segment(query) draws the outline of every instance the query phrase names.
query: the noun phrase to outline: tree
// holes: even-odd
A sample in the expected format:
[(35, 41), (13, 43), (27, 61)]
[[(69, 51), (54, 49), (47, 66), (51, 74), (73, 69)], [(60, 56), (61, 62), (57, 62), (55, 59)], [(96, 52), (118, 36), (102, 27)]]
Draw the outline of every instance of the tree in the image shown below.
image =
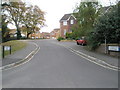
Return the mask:
[(24, 4), (21, 0), (21, 2), (10, 2), (10, 4), (7, 8), (6, 6), (7, 13), (6, 16), (7, 14), (10, 20), (11, 18), (12, 22), (14, 22), (15, 25), (17, 29), (17, 39), (20, 39), (21, 37), (20, 25), (21, 25), (22, 18), (24, 14), (26, 9), (25, 8), (25, 2)]
[(106, 37), (107, 43), (118, 43), (120, 40), (120, 23), (119, 25), (120, 19), (120, 14), (119, 16), (120, 9), (117, 9), (120, 7), (120, 3), (116, 4), (118, 5), (112, 6), (112, 7), (111, 11), (110, 11), (103, 15), (99, 18), (95, 25), (95, 29), (94, 33), (96, 33), (95, 39), (96, 37), (97, 39), (100, 43), (103, 43)]
[(27, 36), (28, 39), (28, 36), (36, 31), (39, 31), (42, 26), (44, 26), (45, 19), (44, 18), (44, 14), (46, 14), (42, 11), (41, 10), (38, 6), (34, 6), (30, 5), (31, 6), (26, 7), (26, 11), (23, 18), (22, 19), (23, 24), (25, 25), (27, 29), (26, 28)]
[(1, 29), (2, 35), (1, 33), (2, 38), (2, 42), (4, 42), (8, 40), (10, 35), (9, 34), (9, 30), (7, 26), (10, 21), (9, 20), (6, 14), (5, 13), (6, 10), (5, 9), (6, 6), (9, 6), (5, 4), (3, 6), (2, 4), (1, 13), (2, 13), (1, 18), (0, 18), (2, 23), (1, 24)]
[(33, 32), (31, 28), (32, 26), (31, 21), (32, 23), (32, 12), (33, 6), (31, 5), (27, 7), (26, 6), (26, 10), (24, 16), (23, 18), (22, 16), (22, 22), (24, 26), (25, 24), (24, 30), (23, 31), (27, 33), (27, 39), (32, 32)]
[(120, 8), (119, 10), (120, 6), (120, 3), (116, 4), (118, 5), (111, 6), (112, 9), (107, 12), (99, 17), (94, 26), (94, 30), (90, 35), (89, 33), (89, 37), (90, 45), (89, 46), (91, 50), (95, 50), (97, 46), (98, 47), (101, 43), (120, 43), (120, 23), (119, 25), (120, 19)]
[[(92, 32), (94, 24), (95, 21), (98, 16), (99, 16), (100, 12), (99, 8), (102, 6), (97, 3), (99, 2), (81, 2), (79, 6), (74, 10), (74, 14), (77, 19), (77, 26), (76, 25), (74, 29), (73, 27), (73, 32), (75, 32), (80, 33), (78, 35), (82, 37), (82, 36), (86, 36), (91, 32)], [(77, 31), (76, 29), (77, 28)]]
[(8, 18), (4, 15), (2, 15), (2, 24), (1, 22), (2, 26), (2, 42), (4, 42), (8, 40), (9, 38), (9, 30), (7, 26), (9, 22), (5, 19)]

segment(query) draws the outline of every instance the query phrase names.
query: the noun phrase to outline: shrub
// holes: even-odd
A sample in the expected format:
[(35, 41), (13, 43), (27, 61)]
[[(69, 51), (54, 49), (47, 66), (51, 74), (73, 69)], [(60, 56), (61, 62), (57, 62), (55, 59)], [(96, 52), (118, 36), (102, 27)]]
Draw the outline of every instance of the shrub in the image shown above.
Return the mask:
[(62, 37), (57, 37), (59, 38), (56, 40), (60, 41), (65, 39)]

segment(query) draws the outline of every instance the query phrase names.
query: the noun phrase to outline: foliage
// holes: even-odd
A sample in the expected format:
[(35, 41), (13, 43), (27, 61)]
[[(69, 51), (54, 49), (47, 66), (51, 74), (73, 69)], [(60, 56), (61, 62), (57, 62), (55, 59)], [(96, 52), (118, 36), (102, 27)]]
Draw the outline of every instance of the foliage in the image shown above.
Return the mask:
[(73, 33), (66, 33), (66, 39), (73, 39), (72, 34)]
[(59, 38), (56, 40), (60, 41), (65, 39), (62, 37), (57, 37)]
[[(36, 32), (34, 31), (39, 31), (42, 26), (43, 28), (45, 20), (44, 18), (44, 14), (46, 14), (37, 6), (28, 5), (20, 0), (19, 2), (10, 2), (9, 5), (3, 7), (2, 10), (4, 10), (4, 15), (6, 15), (7, 19), (6, 17), (6, 21), (8, 18), (9, 22), (10, 23), (11, 23), (16, 26), (17, 32), (17, 39), (20, 39), (21, 37), (21, 27), (25, 26), (27, 28), (23, 30), (26, 32), (27, 32), (27, 36), (28, 38), (29, 34)], [(4, 30), (3, 28), (4, 32), (6, 32), (5, 28)]]
[(38, 6), (34, 6), (30, 5), (31, 6), (26, 7), (26, 12), (25, 13), (23, 18), (22, 16), (22, 21), (25, 26), (26, 26), (27, 37), (28, 39), (29, 34), (31, 34), (35, 32), (35, 31), (39, 31), (42, 26), (43, 28), (45, 20), (44, 18), (44, 14), (45, 14)]
[(99, 46), (100, 46), (101, 43), (99, 41), (96, 37), (97, 37), (96, 34), (92, 33), (89, 33), (86, 39), (87, 41), (87, 48), (90, 50), (94, 50)]
[(6, 16), (4, 15), (2, 15), (2, 24), (1, 22), (2, 26), (2, 42), (4, 42), (8, 40), (9, 38), (9, 29), (7, 28), (8, 22), (7, 20), (6, 22)]
[(99, 2), (81, 2), (79, 6), (74, 10), (74, 14), (77, 19), (77, 24), (72, 28), (73, 32), (74, 35), (75, 33), (77, 38), (78, 37), (87, 36), (91, 31), (92, 33), (92, 31), (94, 24), (94, 23), (96, 19), (100, 13), (100, 10), (97, 8), (100, 8), (102, 6), (97, 3)]
[(21, 2), (10, 2), (10, 5), (6, 7), (5, 7), (7, 12), (6, 16), (7, 14), (8, 16), (11, 21), (11, 24), (13, 21), (17, 29), (17, 39), (20, 39), (21, 37), (20, 26), (24, 12), (25, 12), (25, 3)]
[(108, 12), (101, 16), (98, 20), (95, 25), (95, 29), (94, 33), (96, 34), (94, 38), (97, 38), (95, 39), (101, 43), (103, 43), (106, 37), (107, 43), (118, 43), (120, 40), (120, 23), (119, 25), (120, 19), (120, 14), (119, 16), (120, 9), (117, 8), (120, 6), (120, 3), (116, 5), (112, 7), (113, 8), (109, 11), (111, 12)]

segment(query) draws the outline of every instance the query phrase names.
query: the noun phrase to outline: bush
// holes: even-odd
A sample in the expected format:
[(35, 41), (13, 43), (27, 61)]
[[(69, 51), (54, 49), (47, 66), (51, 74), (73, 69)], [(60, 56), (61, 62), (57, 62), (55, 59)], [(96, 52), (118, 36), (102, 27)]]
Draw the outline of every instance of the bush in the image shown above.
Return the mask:
[(62, 37), (57, 37), (59, 38), (56, 40), (60, 41), (65, 39)]
[(98, 37), (96, 36), (93, 34), (94, 35), (89, 34), (86, 38), (87, 42), (87, 48), (90, 50), (95, 50), (100, 44), (99, 40), (95, 37)]

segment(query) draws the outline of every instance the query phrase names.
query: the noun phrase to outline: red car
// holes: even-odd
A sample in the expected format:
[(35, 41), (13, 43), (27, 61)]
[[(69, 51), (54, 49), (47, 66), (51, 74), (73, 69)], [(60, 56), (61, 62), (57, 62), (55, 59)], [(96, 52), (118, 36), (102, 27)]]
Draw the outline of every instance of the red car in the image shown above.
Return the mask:
[(76, 40), (77, 44), (78, 45), (86, 45), (87, 43), (85, 39), (78, 39)]

